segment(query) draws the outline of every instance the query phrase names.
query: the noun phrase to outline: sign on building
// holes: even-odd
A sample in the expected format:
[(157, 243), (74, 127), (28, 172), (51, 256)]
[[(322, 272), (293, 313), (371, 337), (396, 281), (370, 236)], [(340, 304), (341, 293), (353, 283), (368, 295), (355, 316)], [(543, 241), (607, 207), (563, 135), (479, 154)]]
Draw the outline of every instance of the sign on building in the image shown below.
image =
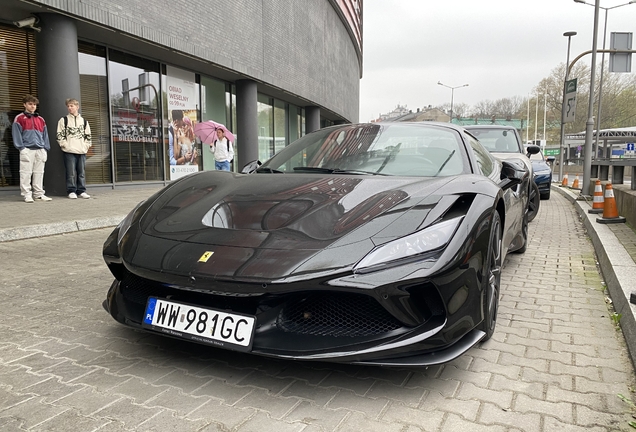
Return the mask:
[(565, 90), (565, 96), (564, 100), (565, 102), (562, 113), (563, 119), (562, 118), (563, 123), (566, 123), (575, 121), (576, 100), (577, 86), (577, 78), (566, 81)]

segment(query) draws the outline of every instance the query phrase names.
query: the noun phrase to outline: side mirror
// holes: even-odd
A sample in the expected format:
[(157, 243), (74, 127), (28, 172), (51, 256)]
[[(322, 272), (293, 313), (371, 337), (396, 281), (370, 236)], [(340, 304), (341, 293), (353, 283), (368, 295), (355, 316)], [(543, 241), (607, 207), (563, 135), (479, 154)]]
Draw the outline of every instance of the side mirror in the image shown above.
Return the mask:
[(246, 174), (250, 174), (256, 171), (262, 164), (259, 160), (255, 160), (248, 163), (242, 168), (241, 173)]
[(505, 190), (521, 183), (529, 176), (529, 170), (523, 161), (515, 158), (502, 160), (501, 181), (498, 186)]
[(554, 162), (556, 158), (554, 157), (556, 156), (548, 156), (547, 159), (548, 162)]
[(538, 154), (540, 151), (540, 146), (532, 144), (530, 145), (528, 145), (526, 149), (528, 154), (528, 156), (534, 154)]

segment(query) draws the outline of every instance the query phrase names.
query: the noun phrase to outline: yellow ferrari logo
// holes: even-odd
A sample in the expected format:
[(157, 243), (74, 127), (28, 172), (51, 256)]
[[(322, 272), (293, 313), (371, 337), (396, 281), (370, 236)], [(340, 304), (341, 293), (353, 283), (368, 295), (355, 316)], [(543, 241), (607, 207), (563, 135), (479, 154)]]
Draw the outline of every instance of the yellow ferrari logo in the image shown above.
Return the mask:
[(204, 263), (208, 261), (210, 257), (215, 253), (211, 251), (206, 251), (200, 258), (198, 261), (199, 262), (204, 262)]

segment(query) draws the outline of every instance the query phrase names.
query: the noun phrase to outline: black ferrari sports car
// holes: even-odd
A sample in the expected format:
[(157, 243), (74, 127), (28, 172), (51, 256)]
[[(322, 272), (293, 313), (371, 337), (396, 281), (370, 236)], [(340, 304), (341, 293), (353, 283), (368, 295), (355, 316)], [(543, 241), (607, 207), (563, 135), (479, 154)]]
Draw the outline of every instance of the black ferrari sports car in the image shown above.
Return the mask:
[(103, 306), (119, 323), (153, 332), (222, 348), (286, 359), (384, 365), (434, 365), (452, 360), (494, 333), (499, 299), (501, 267), (508, 251), (525, 251), (528, 231), (527, 212), (529, 170), (520, 159), (497, 160), (466, 130), (444, 123), (356, 123), (334, 126), (305, 135), (262, 164), (250, 163), (241, 174), (221, 171), (200, 172), (176, 180), (133, 209), (105, 241), (102, 255), (115, 278)]

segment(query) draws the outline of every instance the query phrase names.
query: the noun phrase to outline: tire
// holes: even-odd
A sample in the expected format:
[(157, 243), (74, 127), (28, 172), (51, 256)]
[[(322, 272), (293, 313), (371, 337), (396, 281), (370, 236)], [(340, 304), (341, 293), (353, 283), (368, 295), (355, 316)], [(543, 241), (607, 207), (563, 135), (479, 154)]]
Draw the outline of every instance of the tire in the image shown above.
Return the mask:
[(534, 182), (531, 182), (528, 204), (527, 212), (528, 218), (528, 222), (531, 222), (537, 215), (539, 211), (540, 203), (540, 196), (539, 192), (538, 187)]
[(523, 243), (522, 247), (514, 251), (516, 253), (522, 254), (526, 252), (527, 248), (528, 238), (529, 227), (528, 226), (528, 214), (527, 212), (524, 216), (522, 224), (522, 229)]
[(501, 283), (502, 251), (502, 233), (501, 220), (499, 214), (495, 211), (493, 215), (490, 237), (487, 254), (486, 277), (486, 285), (484, 289), (483, 304), (483, 320), (479, 327), (486, 335), (482, 340), (483, 343), (488, 340), (493, 336), (496, 325)]
[(540, 199), (543, 200), (549, 200), (550, 198), (550, 192), (552, 191), (547, 191), (549, 192), (540, 195)]

